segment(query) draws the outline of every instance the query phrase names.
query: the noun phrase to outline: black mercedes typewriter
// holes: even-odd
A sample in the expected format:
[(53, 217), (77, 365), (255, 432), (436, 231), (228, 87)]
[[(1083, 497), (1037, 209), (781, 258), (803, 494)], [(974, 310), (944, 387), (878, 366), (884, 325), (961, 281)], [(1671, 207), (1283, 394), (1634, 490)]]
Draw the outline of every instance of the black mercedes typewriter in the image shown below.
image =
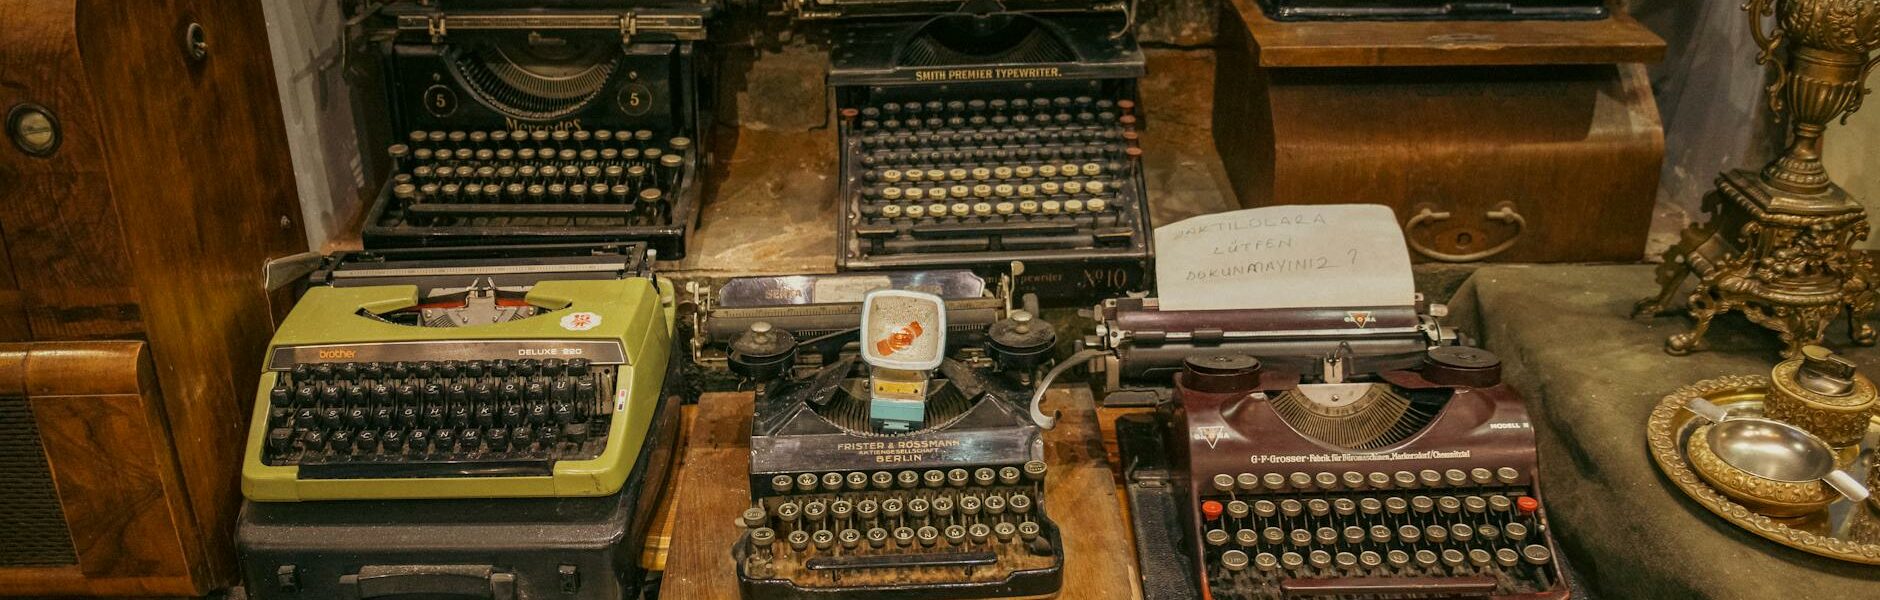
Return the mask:
[(371, 209), (362, 236), (367, 247), (644, 240), (664, 259), (683, 257), (685, 235), (696, 216), (710, 128), (706, 90), (711, 71), (702, 43), (716, 0), (514, 2), (458, 0), (400, 0), (380, 8), (367, 22), (382, 55), (395, 140), (389, 149), (393, 173)]
[(835, 26), (829, 83), (836, 101), (842, 162), (838, 262), (843, 271), (974, 267), (1007, 270), (1014, 261), (1026, 265), (1013, 275), (1018, 286), (1052, 304), (1079, 303), (1144, 287), (1151, 245), (1138, 136), (1142, 117), (1137, 105), (1137, 82), (1145, 66), (1120, 5), (1073, 2), (862, 2), (803, 3), (798, 14), (810, 18), (870, 16)]
[(1267, 14), (1281, 21), (1338, 20), (1516, 20), (1527, 19), (1585, 20), (1605, 18), (1609, 14), (1605, 0), (1261, 0), (1261, 5)]
[(1054, 594), (1061, 584), (1063, 557), (1058, 530), (1045, 512), (1046, 466), (1040, 428), (1026, 413), (1025, 404), (1050, 356), (1056, 333), (1030, 311), (1007, 305), (1004, 290), (986, 290), (983, 280), (966, 270), (732, 280), (706, 303), (699, 329), (707, 340), (696, 346), (706, 364), (722, 365), (755, 384), (757, 396), (751, 441), (751, 506), (740, 519), (746, 530), (731, 551), (745, 598), (968, 598), (1027, 597)]

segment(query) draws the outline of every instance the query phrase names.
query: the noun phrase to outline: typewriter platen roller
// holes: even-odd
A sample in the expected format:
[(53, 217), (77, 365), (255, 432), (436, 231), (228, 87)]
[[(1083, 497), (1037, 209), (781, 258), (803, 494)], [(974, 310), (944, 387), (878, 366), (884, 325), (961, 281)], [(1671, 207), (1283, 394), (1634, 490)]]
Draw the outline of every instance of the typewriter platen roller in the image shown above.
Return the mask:
[(1024, 405), (1048, 360), (1056, 332), (1025, 310), (1007, 305), (1004, 283), (992, 290), (970, 272), (956, 271), (733, 280), (724, 285), (699, 330), (711, 332), (702, 350), (758, 388), (751, 443), (752, 506), (741, 519), (747, 531), (732, 551), (746, 598), (978, 598), (1042, 596), (1060, 587), (1063, 556), (1056, 526), (1044, 510), (1046, 469), (1040, 428), (1026, 416)]

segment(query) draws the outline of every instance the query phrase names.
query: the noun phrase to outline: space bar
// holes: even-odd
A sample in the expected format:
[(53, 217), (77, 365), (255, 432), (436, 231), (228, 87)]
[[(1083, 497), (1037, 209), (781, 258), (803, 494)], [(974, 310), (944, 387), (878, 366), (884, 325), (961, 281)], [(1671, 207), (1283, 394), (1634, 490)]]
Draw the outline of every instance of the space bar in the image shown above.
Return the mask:
[(1345, 577), (1318, 579), (1286, 579), (1279, 584), (1285, 598), (1308, 598), (1405, 594), (1409, 595), (1436, 595), (1444, 597), (1486, 597), (1492, 595), (1496, 588), (1495, 579), (1488, 577)]
[(885, 568), (930, 567), (962, 567), (991, 565), (997, 563), (997, 556), (992, 552), (948, 552), (944, 553), (892, 555), (829, 556), (810, 558), (805, 565), (810, 571), (820, 571)]
[(1078, 227), (1075, 223), (1063, 222), (1025, 222), (1023, 223), (974, 223), (917, 225), (911, 228), (910, 232), (914, 237), (921, 238), (1000, 236), (1055, 235), (1074, 233)]

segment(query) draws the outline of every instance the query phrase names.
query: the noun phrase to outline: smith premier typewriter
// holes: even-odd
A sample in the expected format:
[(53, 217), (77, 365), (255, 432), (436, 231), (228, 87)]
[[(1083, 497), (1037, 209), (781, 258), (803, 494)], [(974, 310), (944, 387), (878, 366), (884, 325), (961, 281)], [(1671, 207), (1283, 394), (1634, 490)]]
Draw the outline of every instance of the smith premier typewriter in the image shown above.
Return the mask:
[[(829, 81), (836, 99), (842, 163), (838, 263), (842, 270), (989, 268), (1004, 270), (1015, 261), (1026, 266), (1012, 275), (1020, 288), (1049, 302), (1084, 301), (1144, 288), (1151, 246), (1138, 135), (1142, 125), (1135, 92), (1145, 64), (1123, 13), (1091, 9), (1086, 3), (1033, 3), (1006, 7), (990, 2), (952, 3), (959, 12), (843, 22), (836, 30)], [(804, 3), (798, 14), (911, 14), (943, 4), (933, 2)], [(1080, 9), (1068, 12), (1013, 12), (1040, 4)]]
[(332, 258), (284, 321), (271, 342), (257, 394), (243, 472), (243, 494), (258, 502), (352, 499), (603, 496), (615, 493), (634, 471), (661, 466), (641, 464), (642, 448), (674, 427), (677, 410), (665, 382), (674, 338), (674, 291), (670, 282), (653, 278), (644, 244), (617, 244), (570, 255), (566, 248), (412, 250), (350, 254)]
[(714, 359), (757, 386), (750, 475), (752, 505), (741, 518), (746, 530), (732, 551), (745, 598), (979, 598), (1048, 596), (1060, 588), (1063, 559), (1058, 530), (1045, 512), (1045, 460), (1040, 429), (1023, 409), (1041, 370), (1048, 365), (1056, 333), (1026, 309), (1016, 309), (969, 271), (738, 279), (725, 285), (699, 330), (710, 333)]
[(1592, 20), (1609, 16), (1605, 0), (1261, 0), (1261, 4), (1267, 14), (1281, 21), (1336, 20), (1477, 20), (1497, 19), (1506, 20), (1530, 19)]
[(685, 234), (696, 216), (710, 127), (705, 86), (712, 73), (702, 45), (713, 0), (520, 2), (404, 1), (382, 7), (371, 22), (382, 52), (395, 140), (389, 149), (393, 173), (371, 209), (362, 235), (368, 248), (506, 243), (645, 241), (664, 259), (683, 257)]
[(1540, 500), (1533, 434), (1522, 400), (1500, 380), (1500, 360), (1487, 351), (1457, 344), (1458, 336), (1415, 307), (1355, 310), (1155, 311), (1153, 299), (1105, 303), (1106, 377), (1121, 393), (1149, 394), (1149, 379), (1160, 377), (1166, 389), (1158, 418), (1118, 422), (1143, 572), (1157, 575), (1155, 598), (1273, 599), (1294, 598), (1566, 598), (1569, 594)]

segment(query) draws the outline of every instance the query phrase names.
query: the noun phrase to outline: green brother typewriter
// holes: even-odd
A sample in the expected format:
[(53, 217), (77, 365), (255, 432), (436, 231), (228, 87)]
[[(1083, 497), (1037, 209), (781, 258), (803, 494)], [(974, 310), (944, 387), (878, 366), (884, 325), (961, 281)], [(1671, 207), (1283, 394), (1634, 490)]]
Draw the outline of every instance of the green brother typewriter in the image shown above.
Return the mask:
[(663, 391), (675, 335), (675, 297), (672, 283), (652, 277), (642, 244), (624, 244), (599, 252), (477, 256), (459, 248), (446, 255), (414, 251), (356, 253), (330, 258), (272, 339), (258, 389), (243, 470), (243, 493), (254, 502), (285, 502), (313, 500), (604, 496), (618, 492), (634, 470), (650, 431), (678, 413)]

